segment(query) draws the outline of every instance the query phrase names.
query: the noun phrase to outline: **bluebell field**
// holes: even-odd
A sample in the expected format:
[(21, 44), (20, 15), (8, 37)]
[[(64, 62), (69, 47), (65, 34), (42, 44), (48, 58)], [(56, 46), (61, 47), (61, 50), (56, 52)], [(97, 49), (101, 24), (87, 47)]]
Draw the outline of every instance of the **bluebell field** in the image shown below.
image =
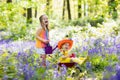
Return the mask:
[[(67, 75), (67, 71), (66, 67), (61, 68), (61, 69), (60, 73), (57, 69), (58, 65), (53, 63), (49, 61), (47, 61), (47, 69), (45, 69), (38, 63), (40, 63), (40, 59), (38, 54), (36, 53), (35, 48), (35, 41), (20, 41), (4, 40), (0, 40), (0, 78), (2, 78), (4, 80), (42, 80), (40, 79), (45, 78), (48, 80), (47, 78), (49, 78), (49, 80), (56, 79), (54, 80), (59, 79), (64, 80)], [(101, 69), (102, 71), (101, 75), (103, 80), (119, 80), (120, 78), (120, 61), (119, 63), (120, 57), (120, 36), (115, 36), (117, 37), (108, 37), (104, 39), (100, 38), (96, 39), (89, 39), (83, 40), (83, 44), (86, 44), (87, 42), (87, 45), (78, 45), (76, 49), (74, 47), (72, 51), (73, 52), (80, 55), (86, 53), (90, 56), (91, 59), (85, 64), (86, 67), (84, 68), (88, 71), (88, 75), (90, 75), (93, 77), (97, 77), (95, 74), (96, 71)], [(53, 54), (54, 55), (58, 54), (59, 52), (58, 48)], [(77, 40), (74, 39), (75, 44)], [(98, 57), (98, 62), (94, 62), (97, 60)], [(105, 64), (104, 62), (102, 63), (102, 61), (105, 61)], [(102, 66), (99, 64), (101, 62)], [(54, 42), (53, 45), (55, 45)], [(100, 60), (100, 62), (99, 62), (99, 58)], [(113, 56), (108, 56), (111, 55)], [(98, 64), (100, 65), (97, 65)], [(97, 66), (99, 67), (96, 67)]]

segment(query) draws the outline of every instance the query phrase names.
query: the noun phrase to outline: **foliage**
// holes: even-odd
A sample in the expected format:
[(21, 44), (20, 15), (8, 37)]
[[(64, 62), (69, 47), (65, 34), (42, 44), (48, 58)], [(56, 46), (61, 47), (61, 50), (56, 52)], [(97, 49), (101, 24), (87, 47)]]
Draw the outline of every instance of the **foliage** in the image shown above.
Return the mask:
[[(3, 63), (1, 64), (0, 65), (0, 78), (5, 79), (23, 79), (34, 80), (43, 78), (47, 80), (54, 80), (59, 79), (59, 80), (64, 78), (65, 79), (67, 78), (75, 71), (74, 68), (68, 69), (67, 72), (65, 68), (64, 67), (62, 72), (60, 72), (58, 69), (58, 65), (57, 63), (60, 56), (59, 54), (60, 54), (59, 50), (57, 50), (53, 53), (56, 53), (52, 55), (51, 54), (52, 58), (48, 56), (47, 57), (48, 62), (47, 63), (47, 69), (44, 69), (44, 67), (40, 66), (41, 58), (40, 60), (38, 53), (37, 55), (34, 46), (35, 42), (31, 42), (25, 41), (27, 42), (22, 42), (22, 44), (18, 42), (6, 41), (0, 41), (0, 44), (3, 46), (0, 46), (0, 63)], [(89, 29), (93, 28), (99, 32), (98, 28), (91, 27), (91, 28), (83, 27), (85, 28), (81, 27), (80, 30), (78, 27), (74, 27), (70, 29), (70, 27), (68, 27), (71, 32), (71, 37), (74, 41), (77, 44), (73, 46), (73, 50), (70, 52), (77, 54), (78, 58), (80, 56), (84, 56), (89, 55), (90, 58), (88, 62), (85, 64), (81, 66), (80, 66), (82, 70), (86, 70), (88, 71), (86, 75), (86, 77), (94, 77), (91, 75), (95, 74), (95, 77), (102, 79), (103, 75), (101, 74), (105, 71), (106, 67), (111, 65), (112, 67), (116, 66), (116, 63), (118, 63), (119, 49), (119, 44), (117, 36), (116, 38), (111, 37), (107, 38), (101, 37), (103, 38), (97, 38), (97, 35), (95, 39), (87, 39), (85, 41), (83, 37), (82, 40), (83, 40), (82, 44), (79, 42), (81, 38), (79, 38), (75, 36), (74, 35), (78, 34), (83, 34), (89, 31), (91, 30)], [(57, 37), (54, 36), (54, 39), (50, 39), (52, 43), (51, 44), (55, 46), (56, 44), (55, 42)], [(101, 30), (104, 30), (104, 27), (102, 27)], [(60, 33), (60, 29), (57, 29), (59, 32)], [(64, 73), (64, 75), (60, 75), (62, 74), (60, 73)], [(59, 36), (58, 38), (62, 37), (63, 36)], [(58, 34), (56, 33), (54, 33), (54, 35)], [(116, 71), (114, 73), (118, 74)], [(75, 40), (73, 39), (78, 38)], [(63, 32), (62, 32), (63, 34), (65, 33)], [(104, 35), (103, 31), (101, 34), (103, 33)], [(79, 77), (81, 75), (80, 73)], [(92, 37), (94, 36), (89, 36)], [(112, 72), (111, 75), (113, 74)], [(63, 29), (65, 29), (64, 27)], [(78, 35), (80, 36), (82, 35)], [(60, 40), (59, 38), (58, 40)], [(55, 40), (53, 41), (51, 40)], [(73, 76), (72, 78), (74, 78)], [(75, 78), (77, 78), (76, 76)], [(107, 29), (108, 31), (108, 28)]]
[[(31, 24), (27, 24), (26, 21), (26, 17), (22, 15), (27, 11), (23, 8), (28, 8), (32, 7), (33, 11), (37, 8), (40, 9), (38, 16), (44, 13), (44, 9), (46, 12), (47, 10), (49, 6), (47, 6), (47, 8), (43, 9), (45, 5), (46, 5), (45, 0), (31, 0), (27, 1), (23, 0), (16, 0), (16, 3), (14, 0), (13, 2), (8, 4), (4, 2), (0, 2), (0, 32), (2, 31), (9, 35), (7, 36), (3, 36), (2, 40), (0, 40), (0, 79), (7, 80), (39, 80), (43, 78), (46, 80), (60, 80), (71, 79), (75, 78), (75, 80), (82, 74), (74, 74), (78, 76), (72, 77), (72, 72), (76, 72), (77, 73), (74, 68), (69, 68), (69, 69), (63, 66), (62, 68), (58, 69), (58, 65), (57, 63), (60, 56), (60, 54), (59, 50), (56, 50), (52, 56), (52, 57), (47, 56), (47, 67), (45, 70), (45, 68), (41, 66), (41, 60), (40, 56), (36, 53), (35, 48), (35, 42), (29, 40), (34, 40), (35, 38), (35, 34), (37, 26), (39, 26), (39, 22), (36, 18), (32, 17), (33, 23)], [(71, 53), (74, 53), (78, 56), (76, 57), (89, 55), (90, 59), (89, 60), (86, 64), (82, 65), (77, 65), (83, 70), (87, 71), (85, 78), (93, 77), (97, 77), (99, 79), (104, 79), (119, 80), (120, 74), (119, 76), (120, 70), (120, 64), (119, 60), (120, 54), (119, 56), (120, 50), (120, 39), (119, 41), (120, 27), (119, 29), (120, 23), (116, 24), (116, 22), (112, 20), (105, 23), (105, 21), (109, 17), (107, 13), (109, 8), (107, 4), (107, 0), (86, 0), (89, 2), (85, 2), (86, 6), (89, 6), (88, 10), (84, 12), (88, 12), (89, 15), (82, 16), (82, 17), (78, 19), (74, 19), (74, 17), (71, 21), (65, 20), (60, 19), (60, 13), (54, 13), (55, 10), (50, 9), (47, 13), (48, 15), (49, 13), (50, 28), (53, 30), (50, 30), (50, 44), (54, 46), (56, 46), (59, 40), (63, 39), (66, 34), (68, 34), (68, 37), (72, 39), (74, 42), (73, 49), (72, 47)], [(116, 4), (111, 4), (111, 7), (116, 7), (118, 11), (119, 5), (115, 3)], [(111, 14), (113, 18), (117, 18), (117, 13), (115, 12)], [(110, 71), (112, 67), (113, 71), (110, 72)], [(53, 7), (51, 6), (51, 1), (50, 3), (50, 7)], [(56, 9), (56, 11), (59, 10), (60, 9)], [(73, 11), (72, 13), (77, 13)], [(59, 15), (59, 16), (54, 15), (56, 14)], [(59, 4), (55, 4), (53, 5), (57, 5)], [(118, 1), (119, 3), (119, 0), (115, 0)], [(103, 75), (101, 74), (104, 73)]]
[(92, 26), (99, 27), (97, 26), (98, 22), (100, 24), (102, 24), (103, 21), (104, 23), (104, 19), (102, 15), (101, 16), (93, 17), (88, 19), (88, 21), (91, 25)]
[(118, 60), (117, 56), (113, 54), (108, 55), (110, 54), (105, 54), (103, 57), (98, 55), (96, 55), (92, 56), (90, 61), (91, 61), (93, 68), (92, 66), (93, 71), (103, 71), (105, 68), (106, 67), (109, 65), (110, 65), (114, 66), (115, 64)]
[(79, 18), (81, 19), (73, 20), (70, 22), (70, 25), (77, 26), (85, 26), (87, 23), (88, 18)]
[(35, 34), (34, 32), (36, 31), (30, 31), (33, 29), (35, 30), (36, 23), (37, 22), (33, 21), (34, 24), (27, 24), (26, 21), (26, 17), (25, 17), (22, 15), (26, 12), (25, 11), (23, 7), (23, 5), (20, 5), (23, 3), (18, 4), (20, 3), (8, 3), (10, 4), (4, 3), (0, 3), (0, 8), (1, 6), (0, 11), (1, 9), (0, 14), (1, 12), (0, 19), (0, 30), (5, 30), (3, 31), (8, 32), (8, 36), (4, 36), (4, 39), (8, 39), (10, 38), (14, 40), (23, 39), (33, 39), (33, 37), (29, 38), (30, 37), (29, 34)]

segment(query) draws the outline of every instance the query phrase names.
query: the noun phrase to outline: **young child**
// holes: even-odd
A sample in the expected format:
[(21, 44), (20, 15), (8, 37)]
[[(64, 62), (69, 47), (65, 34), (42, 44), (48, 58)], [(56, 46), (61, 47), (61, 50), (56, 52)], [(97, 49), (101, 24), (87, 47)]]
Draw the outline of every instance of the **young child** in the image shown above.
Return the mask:
[(88, 58), (88, 56), (85, 58), (80, 57), (82, 58), (78, 58), (73, 55), (68, 54), (68, 51), (72, 48), (73, 42), (71, 39), (65, 39), (60, 41), (59, 40), (58, 47), (60, 50), (62, 54), (62, 55), (59, 60), (59, 63), (67, 63), (74, 62), (79, 64), (80, 65), (84, 63)]
[(41, 15), (39, 18), (40, 24), (41, 25), (39, 29), (37, 30), (36, 35), (36, 45), (37, 53), (41, 55), (40, 57), (42, 58), (42, 66), (46, 66), (46, 58), (45, 49), (44, 49), (49, 43), (49, 28), (48, 23), (49, 25), (48, 20), (48, 19), (47, 15), (43, 14), (45, 15)]

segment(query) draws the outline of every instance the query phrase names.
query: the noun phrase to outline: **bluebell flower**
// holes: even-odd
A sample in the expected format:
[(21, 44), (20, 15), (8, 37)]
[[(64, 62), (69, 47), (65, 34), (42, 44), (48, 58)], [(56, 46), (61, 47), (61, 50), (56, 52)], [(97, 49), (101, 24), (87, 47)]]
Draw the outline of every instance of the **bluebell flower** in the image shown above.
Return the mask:
[(46, 61), (46, 67), (48, 68), (50, 65), (50, 63), (47, 59)]
[(117, 44), (116, 47), (116, 53), (119, 54), (120, 52), (120, 44)]
[(105, 40), (101, 42), (103, 43), (106, 48), (108, 44), (108, 40)]
[(116, 38), (115, 36), (113, 43), (113, 45), (116, 45)]
[(120, 50), (120, 43), (116, 45), (116, 48), (119, 48)]
[(117, 69), (116, 75), (116, 79), (119, 80), (120, 80), (120, 68), (118, 71)]
[(4, 75), (3, 80), (8, 80), (8, 76), (6, 75)]
[(118, 64), (116, 64), (115, 69), (117, 72), (120, 68), (120, 65)]
[(64, 76), (67, 74), (67, 70), (65, 65), (61, 65), (63, 66), (60, 68), (61, 75)]
[(97, 47), (99, 47), (101, 42), (103, 41), (101, 40), (103, 39), (99, 38), (94, 41), (94, 45)]
[(53, 70), (54, 68), (58, 68), (58, 65), (57, 64), (53, 64), (52, 66)]
[(111, 80), (117, 80), (116, 76), (114, 76), (116, 75), (112, 76), (108, 79)]
[(93, 48), (88, 50), (88, 55), (94, 55), (94, 54), (99, 52), (97, 48)]
[(109, 72), (112, 72), (113, 70), (112, 66), (108, 66), (104, 68)]
[(19, 80), (16, 78), (12, 79), (15, 80)]
[(90, 62), (86, 62), (86, 67), (88, 70), (92, 69), (92, 66)]
[(60, 74), (56, 68), (53, 72), (53, 78), (57, 78), (60, 77)]
[(88, 46), (83, 46), (83, 51), (86, 51), (88, 48)]
[(114, 52), (114, 48), (113, 47), (109, 47), (111, 48), (108, 48), (109, 54), (112, 54)]
[(33, 68), (31, 67), (30, 66), (29, 72), (29, 76), (32, 77), (33, 77), (33, 76), (35, 72)]

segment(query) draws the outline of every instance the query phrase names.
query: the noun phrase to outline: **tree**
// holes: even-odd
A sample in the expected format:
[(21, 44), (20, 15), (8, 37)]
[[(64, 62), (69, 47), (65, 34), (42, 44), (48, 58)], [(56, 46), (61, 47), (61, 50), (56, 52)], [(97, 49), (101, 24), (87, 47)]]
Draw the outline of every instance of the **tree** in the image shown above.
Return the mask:
[(37, 6), (35, 9), (35, 19), (37, 16)]
[(71, 13), (70, 8), (70, 4), (69, 0), (67, 0), (67, 5), (68, 15), (68, 19), (71, 20)]
[(26, 17), (26, 8), (23, 8), (25, 12), (23, 14), (24, 17)]
[(32, 23), (32, 8), (27, 8), (27, 23)]
[(11, 0), (7, 0), (7, 3), (11, 3), (13, 1)]
[(82, 17), (81, 16), (81, 0), (78, 0), (78, 18)]
[(65, 0), (63, 2), (63, 9), (62, 18), (64, 21), (65, 9)]

